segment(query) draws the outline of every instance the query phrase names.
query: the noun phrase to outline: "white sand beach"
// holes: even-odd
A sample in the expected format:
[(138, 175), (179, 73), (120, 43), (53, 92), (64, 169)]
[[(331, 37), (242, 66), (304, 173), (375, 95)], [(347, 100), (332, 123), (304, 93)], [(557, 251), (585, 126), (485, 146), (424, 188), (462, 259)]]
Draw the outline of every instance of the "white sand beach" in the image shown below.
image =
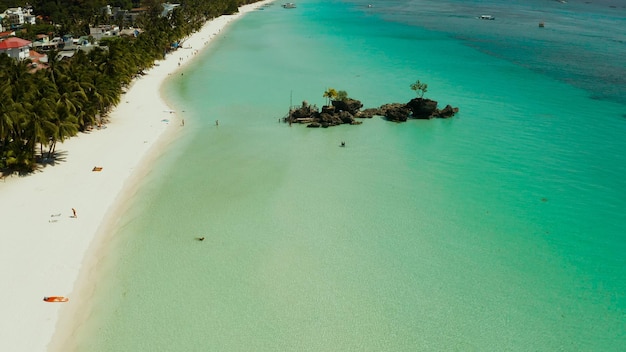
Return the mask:
[[(73, 327), (64, 325), (62, 331), (58, 332), (60, 321), (72, 321), (71, 317), (86, 297), (80, 296), (90, 284), (89, 276), (82, 273), (95, 263), (94, 255), (107, 237), (106, 230), (114, 227), (117, 213), (131, 197), (142, 176), (149, 172), (149, 166), (185, 128), (193, 128), (193, 124), (182, 125), (182, 116), (171, 109), (161, 97), (159, 88), (167, 78), (186, 64), (233, 20), (272, 1), (268, 0), (241, 7), (238, 14), (220, 17), (209, 22), (200, 31), (185, 39), (182, 48), (174, 52), (135, 81), (112, 113), (106, 128), (78, 135), (57, 146), (58, 162), (25, 177), (10, 176), (0, 180), (0, 281), (3, 287), (0, 291), (0, 351), (41, 351), (57, 349), (72, 335)], [(62, 303), (43, 302), (44, 296), (67, 296), (70, 302)], [(101, 171), (93, 171), (94, 167), (102, 167)]]

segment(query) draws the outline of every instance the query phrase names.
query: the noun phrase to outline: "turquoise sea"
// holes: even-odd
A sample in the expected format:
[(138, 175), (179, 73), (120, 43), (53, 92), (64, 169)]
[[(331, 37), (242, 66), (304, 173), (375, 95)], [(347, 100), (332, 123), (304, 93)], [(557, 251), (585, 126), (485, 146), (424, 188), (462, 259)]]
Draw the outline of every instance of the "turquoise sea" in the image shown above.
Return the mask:
[[(555, 1), (359, 0), (341, 1), (301, 0), (295, 9), (283, 9), (279, 3), (243, 16), (164, 89), (186, 121), (184, 136), (153, 166), (115, 232), (93, 278), (97, 284), (88, 320), (79, 328), (75, 351), (622, 351), (626, 345), (626, 29), (626, 8), (621, 1)], [(407, 102), (416, 95), (408, 86), (418, 79), (429, 84), (426, 97), (461, 108), (453, 119), (392, 123), (379, 118), (364, 120), (362, 125), (314, 129), (277, 122), (293, 103), (324, 104), (323, 92), (330, 87), (345, 91), (371, 108), (390, 102)], [(482, 13), (497, 17), (493, 22), (476, 19)]]

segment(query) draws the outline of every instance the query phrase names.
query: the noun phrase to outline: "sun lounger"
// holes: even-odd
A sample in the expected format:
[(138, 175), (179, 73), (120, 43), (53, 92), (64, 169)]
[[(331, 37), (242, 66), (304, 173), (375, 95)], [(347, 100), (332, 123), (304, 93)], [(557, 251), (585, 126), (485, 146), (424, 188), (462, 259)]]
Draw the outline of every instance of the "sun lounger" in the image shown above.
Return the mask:
[(50, 296), (48, 297), (44, 297), (43, 301), (44, 300), (46, 302), (67, 302), (70, 300), (66, 297), (60, 296)]

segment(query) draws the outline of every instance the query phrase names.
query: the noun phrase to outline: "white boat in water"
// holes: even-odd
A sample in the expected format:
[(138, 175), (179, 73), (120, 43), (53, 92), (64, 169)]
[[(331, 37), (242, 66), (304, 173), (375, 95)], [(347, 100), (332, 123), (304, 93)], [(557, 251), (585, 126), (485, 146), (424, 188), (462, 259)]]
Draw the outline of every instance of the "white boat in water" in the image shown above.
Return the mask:
[(284, 4), (281, 6), (284, 8), (296, 8), (296, 7), (295, 3), (289, 2)]
[(491, 15), (482, 15), (478, 17), (479, 19), (484, 20), (496, 20), (494, 19), (496, 18)]

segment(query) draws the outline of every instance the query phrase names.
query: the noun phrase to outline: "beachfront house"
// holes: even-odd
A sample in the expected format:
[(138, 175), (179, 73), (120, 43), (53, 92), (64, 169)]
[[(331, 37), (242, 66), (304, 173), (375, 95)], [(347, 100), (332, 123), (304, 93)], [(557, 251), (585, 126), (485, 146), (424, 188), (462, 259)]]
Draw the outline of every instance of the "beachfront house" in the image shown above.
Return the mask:
[(135, 8), (130, 10), (125, 10), (120, 7), (116, 6), (107, 5), (101, 9), (102, 15), (106, 17), (110, 21), (115, 21), (113, 20), (122, 21), (125, 23), (133, 24), (139, 15), (145, 12), (145, 9), (141, 8)]
[(38, 34), (37, 33), (36, 38), (33, 43), (49, 43), (50, 41), (49, 35), (45, 34)]
[(15, 8), (9, 8), (0, 15), (3, 21), (6, 21), (10, 24), (11, 28), (19, 28), (25, 24), (36, 24), (36, 16), (32, 14), (32, 8), (28, 7), (28, 8), (17, 7)]
[(10, 57), (19, 60), (29, 59), (30, 55), (30, 49), (32, 45), (31, 41), (26, 40), (16, 37), (11, 37), (0, 41), (0, 53), (6, 53)]
[(74, 38), (72, 35), (68, 34), (60, 38), (54, 38), (52, 41), (57, 43), (59, 50), (56, 57), (60, 60), (73, 57), (77, 51), (82, 51), (88, 53), (93, 50), (97, 48), (108, 50), (108, 48), (104, 46), (100, 46), (96, 43), (92, 45), (92, 41), (96, 42), (92, 36), (82, 36), (78, 38)]
[(96, 41), (100, 41), (102, 38), (109, 37), (114, 37), (119, 36), (120, 30), (119, 26), (115, 25), (101, 25), (89, 28), (90, 32), (90, 36), (92, 36)]
[(102, 14), (110, 20), (108, 21), (115, 21), (122, 22), (124, 27), (127, 25), (134, 25), (138, 17), (146, 12), (146, 8), (134, 8), (130, 10), (125, 10), (119, 7), (107, 5), (107, 6), (102, 8)]
[(119, 34), (120, 36), (137, 37), (144, 31), (138, 28), (131, 28), (133, 27), (121, 30), (120, 30)]
[(37, 51), (46, 51), (55, 50), (59, 49), (59, 45), (63, 41), (58, 37), (51, 40), (47, 34), (38, 34), (35, 39), (32, 43), (32, 48)]

